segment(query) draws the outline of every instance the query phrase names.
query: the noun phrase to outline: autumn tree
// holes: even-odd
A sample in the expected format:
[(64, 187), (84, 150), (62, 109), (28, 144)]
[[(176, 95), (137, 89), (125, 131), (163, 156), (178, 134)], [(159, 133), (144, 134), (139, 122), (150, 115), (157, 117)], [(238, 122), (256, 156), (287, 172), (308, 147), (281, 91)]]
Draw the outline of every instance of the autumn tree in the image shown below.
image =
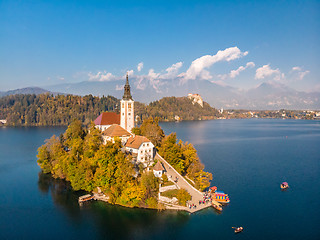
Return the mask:
[(160, 146), (161, 142), (165, 135), (164, 136), (164, 132), (159, 125), (159, 119), (157, 118), (153, 119), (152, 117), (149, 118), (144, 120), (140, 128), (135, 128), (134, 131), (136, 133), (140, 133), (140, 135), (142, 135), (148, 138), (156, 147)]
[(191, 196), (187, 190), (182, 188), (180, 189), (179, 189), (176, 196), (180, 205), (186, 206), (186, 202), (190, 200), (191, 200)]

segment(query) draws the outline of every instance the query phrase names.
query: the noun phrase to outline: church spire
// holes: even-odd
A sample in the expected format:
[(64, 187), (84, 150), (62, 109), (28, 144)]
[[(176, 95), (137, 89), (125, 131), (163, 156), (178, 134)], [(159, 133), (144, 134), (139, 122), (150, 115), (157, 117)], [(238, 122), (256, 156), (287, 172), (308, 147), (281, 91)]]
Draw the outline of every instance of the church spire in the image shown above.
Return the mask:
[(130, 91), (130, 87), (128, 78), (128, 74), (127, 72), (126, 79), (126, 83), (124, 87), (124, 94), (122, 99), (125, 100), (132, 100), (132, 97)]

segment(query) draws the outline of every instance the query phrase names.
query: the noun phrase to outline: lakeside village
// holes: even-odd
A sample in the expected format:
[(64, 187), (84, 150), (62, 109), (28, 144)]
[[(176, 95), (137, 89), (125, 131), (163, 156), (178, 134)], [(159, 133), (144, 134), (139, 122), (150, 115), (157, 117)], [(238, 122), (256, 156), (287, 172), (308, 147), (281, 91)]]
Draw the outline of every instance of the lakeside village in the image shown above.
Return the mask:
[(134, 127), (134, 101), (131, 95), (129, 81), (127, 75), (123, 98), (120, 102), (120, 114), (113, 112), (104, 112), (89, 126), (88, 130), (84, 129), (80, 121), (76, 120), (71, 123), (64, 134), (59, 137), (53, 136), (42, 146), (38, 150), (38, 163), (44, 173), (51, 173), (54, 178), (64, 179), (70, 182), (74, 191), (83, 190), (90, 193), (78, 198), (80, 204), (93, 199), (129, 207), (135, 207), (150, 208), (162, 210), (167, 209), (182, 210), (192, 213), (208, 207), (212, 206), (218, 211), (222, 211), (222, 204), (229, 203), (229, 196), (213, 187), (209, 188), (213, 174), (203, 171), (204, 167), (191, 143), (178, 141), (175, 133), (165, 136), (156, 119), (151, 118), (144, 120), (140, 127)]

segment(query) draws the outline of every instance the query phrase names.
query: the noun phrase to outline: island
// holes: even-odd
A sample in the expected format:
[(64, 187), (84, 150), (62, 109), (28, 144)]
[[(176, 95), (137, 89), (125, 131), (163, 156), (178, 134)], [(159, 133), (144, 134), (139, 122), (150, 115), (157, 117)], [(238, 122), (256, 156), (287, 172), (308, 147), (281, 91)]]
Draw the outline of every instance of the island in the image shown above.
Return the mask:
[(175, 133), (166, 136), (158, 123), (159, 119), (150, 117), (145, 119), (139, 127), (135, 126), (134, 111), (135, 103), (131, 95), (129, 82), (127, 77), (123, 97), (120, 103), (120, 113), (112, 112), (103, 112), (92, 122), (86, 126), (79, 120), (72, 121), (65, 132), (58, 137), (53, 135), (45, 144), (38, 149), (38, 163), (44, 173), (50, 174), (55, 178), (63, 179), (69, 181), (74, 191), (83, 190), (90, 194), (82, 197), (80, 201), (93, 198), (128, 207), (135, 207), (159, 209), (174, 209), (192, 212), (210, 206), (211, 202), (204, 202), (204, 190), (208, 188), (212, 179), (212, 174), (204, 171), (204, 166), (197, 155), (197, 151), (192, 144), (178, 140)]

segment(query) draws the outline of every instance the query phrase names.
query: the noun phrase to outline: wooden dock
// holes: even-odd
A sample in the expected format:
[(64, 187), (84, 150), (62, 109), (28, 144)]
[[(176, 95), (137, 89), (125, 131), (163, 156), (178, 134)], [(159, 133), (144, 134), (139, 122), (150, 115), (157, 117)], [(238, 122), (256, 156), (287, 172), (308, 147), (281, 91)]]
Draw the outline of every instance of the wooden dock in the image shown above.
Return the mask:
[(79, 197), (78, 201), (81, 206), (84, 202), (85, 202), (93, 200), (98, 200), (106, 202), (108, 202), (109, 198), (109, 197), (106, 196), (102, 193), (94, 193), (92, 194), (87, 194)]
[(79, 204), (82, 204), (83, 203), (91, 200), (94, 199), (94, 196), (90, 194), (85, 194), (87, 195), (80, 196), (78, 200)]

